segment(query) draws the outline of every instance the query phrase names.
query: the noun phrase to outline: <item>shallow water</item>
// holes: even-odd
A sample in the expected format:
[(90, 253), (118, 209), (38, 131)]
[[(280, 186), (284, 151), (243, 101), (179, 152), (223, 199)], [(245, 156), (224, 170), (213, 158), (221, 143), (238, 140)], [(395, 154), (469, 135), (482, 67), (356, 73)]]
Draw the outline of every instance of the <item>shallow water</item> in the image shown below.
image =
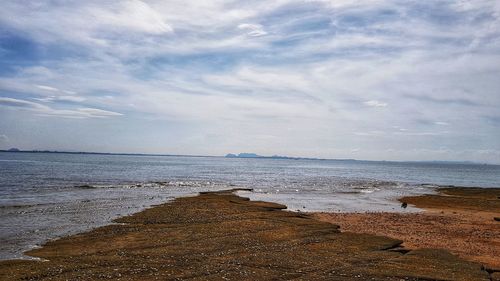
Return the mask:
[(450, 185), (492, 187), (500, 185), (500, 166), (488, 165), (468, 165), (425, 163), (409, 163), (321, 160), (247, 159), (233, 159), (217, 157), (181, 157), (34, 153), (0, 153), (0, 259), (23, 257), (21, 252), (38, 245), (49, 239), (88, 230), (94, 227), (110, 223), (114, 218), (135, 212), (152, 205), (162, 203), (178, 196), (194, 195), (199, 191), (246, 187), (255, 188), (253, 193), (240, 193), (256, 200), (266, 200), (286, 204), (290, 210), (313, 211), (416, 211), (411, 208), (401, 209), (395, 198), (406, 195), (432, 192), (435, 185)]

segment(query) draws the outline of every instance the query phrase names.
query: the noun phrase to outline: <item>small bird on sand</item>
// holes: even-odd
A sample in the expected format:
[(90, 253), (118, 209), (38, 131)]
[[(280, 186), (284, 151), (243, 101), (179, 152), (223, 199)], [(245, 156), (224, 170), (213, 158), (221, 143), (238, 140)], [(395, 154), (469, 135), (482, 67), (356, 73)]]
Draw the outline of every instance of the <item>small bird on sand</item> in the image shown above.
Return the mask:
[(404, 201), (401, 205), (402, 208), (406, 209), (407, 207), (407, 203), (405, 202)]

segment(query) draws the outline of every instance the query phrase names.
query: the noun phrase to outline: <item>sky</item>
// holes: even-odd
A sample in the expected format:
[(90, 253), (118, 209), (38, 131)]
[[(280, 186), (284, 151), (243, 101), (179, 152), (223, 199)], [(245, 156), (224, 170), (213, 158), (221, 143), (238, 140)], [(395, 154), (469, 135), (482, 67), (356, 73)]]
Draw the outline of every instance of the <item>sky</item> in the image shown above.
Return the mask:
[(261, 0), (236, 1), (212, 0), (45, 1), (0, 0), (0, 149), (15, 147), (22, 149), (205, 155), (224, 155), (228, 153), (251, 152), (263, 155), (380, 160), (453, 160), (500, 164), (500, 0), (469, 0), (402, 1), (390, 0)]

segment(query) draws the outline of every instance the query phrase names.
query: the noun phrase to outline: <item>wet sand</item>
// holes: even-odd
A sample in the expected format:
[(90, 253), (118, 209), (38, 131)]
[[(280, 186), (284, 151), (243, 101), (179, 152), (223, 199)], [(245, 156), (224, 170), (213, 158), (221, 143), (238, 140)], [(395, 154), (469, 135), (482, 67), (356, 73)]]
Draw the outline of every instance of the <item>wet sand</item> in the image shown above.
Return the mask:
[(15, 260), (0, 262), (0, 280), (98, 280), (103, 279), (130, 280), (292, 280), (490, 280), (490, 275), (478, 264), (455, 256), (443, 250), (419, 249), (408, 251), (401, 247), (401, 240), (380, 236), (339, 231), (338, 225), (318, 220), (310, 215), (285, 211), (283, 205), (249, 200), (227, 191), (212, 193), (202, 193), (198, 196), (181, 198), (117, 220), (117, 224), (102, 227), (89, 232), (63, 238), (48, 243), (41, 248), (26, 253), (44, 261)]
[[(340, 226), (342, 230), (363, 233), (386, 236), (403, 240), (403, 246), (408, 249), (431, 248), (438, 248), (445, 249), (463, 258), (481, 263), (491, 271), (500, 271), (500, 222), (495, 220), (495, 217), (500, 217), (500, 189), (460, 188), (439, 188), (439, 194), (400, 198), (400, 201), (427, 210), (421, 213), (318, 213), (313, 216), (321, 221), (334, 222)], [(500, 280), (500, 273), (495, 273), (495, 280)]]

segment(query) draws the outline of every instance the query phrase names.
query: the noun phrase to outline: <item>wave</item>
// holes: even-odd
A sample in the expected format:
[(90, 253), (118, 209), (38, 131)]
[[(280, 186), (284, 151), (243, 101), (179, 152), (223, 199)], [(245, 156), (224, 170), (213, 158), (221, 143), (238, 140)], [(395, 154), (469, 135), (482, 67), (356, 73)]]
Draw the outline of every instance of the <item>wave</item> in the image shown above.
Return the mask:
[(237, 186), (233, 184), (215, 182), (207, 181), (192, 181), (188, 180), (186, 181), (155, 181), (147, 182), (127, 183), (108, 185), (110, 184), (81, 184), (73, 186), (73, 188), (78, 189), (97, 189), (120, 188), (166, 188), (173, 187), (180, 188), (178, 187), (201, 188), (233, 188)]

